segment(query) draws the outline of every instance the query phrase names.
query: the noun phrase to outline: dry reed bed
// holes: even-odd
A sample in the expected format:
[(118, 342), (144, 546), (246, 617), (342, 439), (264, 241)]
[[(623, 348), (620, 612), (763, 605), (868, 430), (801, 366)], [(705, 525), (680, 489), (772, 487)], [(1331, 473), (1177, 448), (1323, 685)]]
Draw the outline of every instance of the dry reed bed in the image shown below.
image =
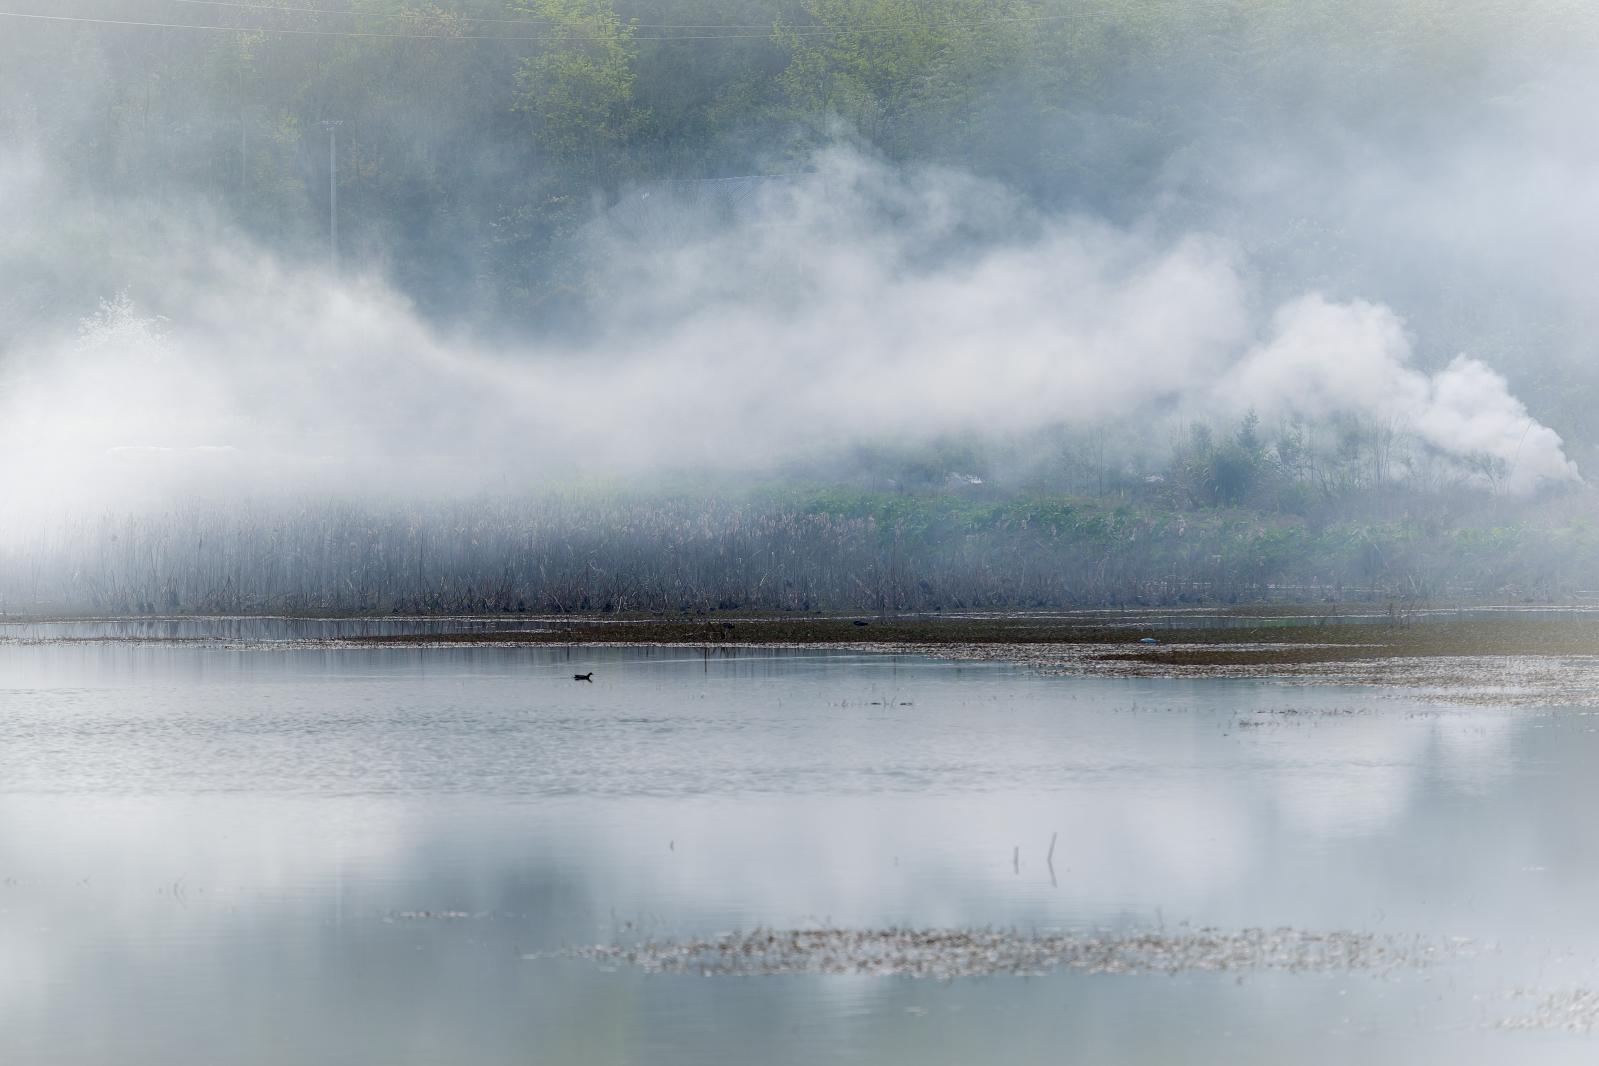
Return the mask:
[(976, 503), (934, 494), (759, 493), (731, 499), (550, 496), (417, 506), (322, 503), (175, 508), (164, 512), (68, 517), (53, 525), (8, 530), (0, 515), (0, 612), (95, 611), (136, 614), (238, 612), (608, 612), (730, 609), (899, 611), (1332, 600), (1492, 595), (1548, 598), (1599, 584), (1599, 542), (1561, 527), (1426, 532), (1401, 522), (1350, 521), (1319, 527), (1282, 515), (1226, 510), (1178, 511), (1051, 495)]

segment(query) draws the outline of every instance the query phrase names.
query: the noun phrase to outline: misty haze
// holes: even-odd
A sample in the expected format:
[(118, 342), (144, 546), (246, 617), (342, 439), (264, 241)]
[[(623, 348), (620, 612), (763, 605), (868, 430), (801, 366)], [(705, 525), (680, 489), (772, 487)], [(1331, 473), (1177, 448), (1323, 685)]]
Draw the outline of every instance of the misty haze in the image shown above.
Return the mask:
[(0, 0), (0, 1061), (30, 1064), (972, 1062), (1581, 1063), (1599, 1053), (1599, 941), (1587, 919), (1599, 858), (1583, 827), (1599, 744), (1599, 301), (1599, 8), (1567, 0)]

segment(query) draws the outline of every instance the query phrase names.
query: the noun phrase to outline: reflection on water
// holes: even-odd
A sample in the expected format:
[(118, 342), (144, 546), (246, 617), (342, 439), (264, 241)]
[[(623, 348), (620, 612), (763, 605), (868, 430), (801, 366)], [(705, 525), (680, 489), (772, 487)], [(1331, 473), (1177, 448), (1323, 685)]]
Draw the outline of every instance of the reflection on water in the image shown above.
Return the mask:
[[(871, 1062), (1441, 1062), (1590, 1062), (1599, 1046), (1583, 1034), (1497, 1028), (1546, 995), (1599, 987), (1599, 934), (1586, 919), (1599, 875), (1599, 837), (1592, 832), (1599, 719), (1581, 711), (1439, 707), (1378, 690), (1289, 688), (1251, 682), (1041, 677), (1011, 666), (830, 653), (541, 648), (237, 649), (210, 646), (40, 644), (0, 646), (0, 1061), (28, 1063), (808, 1063), (841, 1057)], [(1093, 974), (956, 979), (799, 975), (710, 979), (560, 957), (561, 948), (751, 930), (891, 926), (1071, 931), (1259, 927), (1471, 941), (1461, 958), (1411, 972)]]

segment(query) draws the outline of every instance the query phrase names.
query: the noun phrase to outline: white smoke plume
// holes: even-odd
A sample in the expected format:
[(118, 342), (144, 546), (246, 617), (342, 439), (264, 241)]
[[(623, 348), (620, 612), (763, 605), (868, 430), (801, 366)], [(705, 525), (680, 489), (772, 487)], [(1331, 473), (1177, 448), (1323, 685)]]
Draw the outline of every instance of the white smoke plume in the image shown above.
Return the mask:
[[(1402, 320), (1383, 305), (1303, 293), (1278, 308), (1258, 308), (1253, 263), (1226, 239), (1200, 232), (1166, 236), (1082, 218), (1039, 218), (988, 183), (939, 169), (903, 170), (843, 149), (825, 153), (805, 178), (770, 185), (731, 218), (708, 218), (640, 191), (594, 228), (594, 258), (607, 326), (582, 344), (491, 343), (439, 331), (378, 280), (337, 281), (320, 271), (292, 268), (228, 239), (174, 239), (180, 263), (153, 263), (160, 284), (131, 284), (135, 299), (113, 298), (77, 335), (33, 334), (0, 357), (0, 488), (13, 514), (70, 503), (157, 502), (178, 493), (515, 491), (582, 476), (646, 477), (664, 470), (751, 471), (863, 441), (915, 442), (948, 432), (1015, 433), (1061, 424), (1143, 423), (1160, 433), (1183, 419), (1224, 412), (1317, 419), (1347, 413), (1386, 419), (1462, 468), (1488, 458), (1514, 493), (1578, 477), (1558, 435), (1535, 419), (1494, 370), (1465, 353), (1434, 374), (1418, 368)], [(40, 173), (13, 194), (39, 218), (61, 213)]]
[(1398, 317), (1386, 307), (1360, 301), (1339, 305), (1312, 294), (1278, 309), (1267, 341), (1251, 349), (1223, 379), (1216, 401), (1248, 404), (1255, 409), (1317, 419), (1339, 414), (1369, 414), (1405, 430), (1444, 455), (1462, 460), (1490, 460), (1503, 474), (1508, 490), (1527, 494), (1542, 485), (1579, 479), (1577, 468), (1565, 455), (1559, 435), (1530, 416), (1524, 404), (1511, 394), (1504, 377), (1480, 361), (1460, 354), (1439, 372), (1429, 375), (1412, 366), (1413, 348)]

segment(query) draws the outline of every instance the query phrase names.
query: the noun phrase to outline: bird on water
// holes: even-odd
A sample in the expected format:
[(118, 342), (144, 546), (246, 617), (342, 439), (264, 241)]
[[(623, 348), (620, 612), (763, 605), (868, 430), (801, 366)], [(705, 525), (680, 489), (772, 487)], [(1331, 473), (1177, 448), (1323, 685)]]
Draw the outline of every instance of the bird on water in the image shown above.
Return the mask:
[(573, 681), (586, 681), (592, 683), (592, 671), (584, 674), (573, 674)]

